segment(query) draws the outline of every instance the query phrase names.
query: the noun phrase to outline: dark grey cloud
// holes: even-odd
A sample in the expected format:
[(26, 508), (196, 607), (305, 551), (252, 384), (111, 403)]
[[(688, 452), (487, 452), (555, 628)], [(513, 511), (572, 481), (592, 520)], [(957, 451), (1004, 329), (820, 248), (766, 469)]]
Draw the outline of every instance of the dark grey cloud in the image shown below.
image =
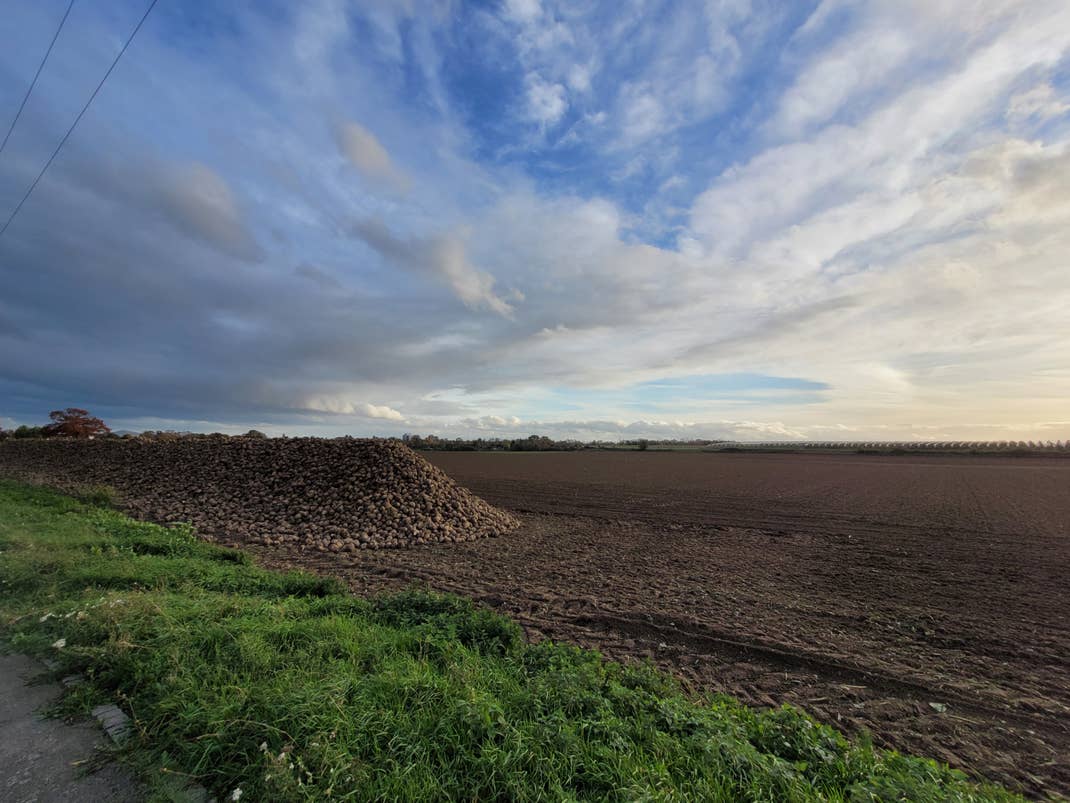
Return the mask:
[[(388, 308), (378, 297), (345, 290), (341, 281), (308, 264), (295, 269), (248, 261), (254, 254), (232, 218), (222, 214), (214, 225), (195, 193), (155, 194), (137, 182), (157, 189), (172, 172), (162, 168), (145, 176), (146, 158), (127, 171), (118, 165), (85, 164), (76, 150), (36, 205), (29, 205), (0, 245), (0, 284), (7, 289), (0, 311), (0, 358), (5, 414), (35, 419), (54, 407), (76, 403), (116, 412), (151, 411), (157, 415), (246, 419), (250, 416), (301, 414), (303, 401), (321, 383), (404, 381), (406, 370), (427, 378), (449, 372), (450, 361), (428, 355), (399, 361), (397, 350), (447, 322), (440, 308), (421, 299), (395, 299)], [(32, 340), (16, 337), (32, 331)]]
[(412, 182), (408, 175), (395, 164), (387, 150), (375, 135), (365, 127), (355, 122), (336, 124), (334, 132), (337, 145), (342, 153), (364, 178), (377, 185), (398, 193), (405, 194), (411, 189)]
[[(140, 41), (112, 94), (104, 94), (0, 245), (0, 282), (6, 291), (0, 306), (0, 413), (35, 419), (51, 408), (75, 403), (126, 417), (151, 415), (189, 420), (300, 419), (326, 410), (382, 410), (392, 405), (411, 415), (460, 416), (479, 412), (474, 404), (424, 397), (439, 388), (484, 389), (528, 378), (530, 369), (510, 357), (543, 328), (581, 319), (584, 305), (596, 320), (660, 303), (627, 298), (623, 283), (605, 282), (596, 272), (549, 294), (530, 287), (532, 303), (510, 286), (500, 287), (491, 273), (502, 269), (520, 277), (518, 266), (493, 259), (494, 220), (472, 233), (459, 222), (390, 218), (337, 169), (337, 154), (321, 155), (303, 139), (315, 138), (316, 120), (331, 119), (321, 108), (293, 119), (302, 129), (280, 129), (229, 76), (248, 73), (246, 64), (236, 73), (216, 63), (217, 75), (183, 59), (150, 37)], [(21, 147), (0, 163), (0, 194), (24, 184), (40, 154), (27, 144), (63, 127), (63, 108), (28, 116)], [(350, 128), (342, 143), (359, 170), (401, 173), (385, 146)], [(122, 114), (140, 103), (160, 110), (164, 119), (138, 118), (131, 129)], [(543, 378), (567, 378), (574, 369), (548, 360)], [(370, 210), (357, 224), (341, 224), (357, 207)], [(286, 96), (283, 108), (299, 109), (303, 99)], [(528, 248), (517, 258), (536, 261), (538, 248)], [(587, 293), (599, 295), (600, 304), (587, 306)], [(165, 83), (152, 83), (153, 74), (170, 76)], [(458, 182), (471, 177), (451, 167)], [(327, 125), (327, 142), (339, 132)]]
[[(260, 261), (265, 253), (247, 222), (239, 195), (218, 171), (200, 162), (169, 162), (149, 149), (105, 133), (95, 142), (72, 147), (52, 173), (49, 194), (70, 196), (81, 195), (84, 203), (92, 198), (101, 203), (115, 206), (115, 214), (134, 214), (141, 222), (150, 221), (155, 226), (166, 226), (227, 256), (247, 262)], [(122, 219), (113, 219), (113, 225), (122, 225)]]
[(263, 251), (245, 224), (235, 196), (228, 184), (216, 173), (205, 165), (192, 164), (172, 169), (154, 188), (147, 184), (146, 189), (156, 191), (145, 199), (149, 204), (156, 203), (164, 217), (190, 236), (202, 240), (226, 254), (245, 261), (259, 261), (263, 256)]
[(295, 273), (300, 276), (313, 282), (326, 290), (341, 291), (343, 286), (339, 280), (319, 267), (308, 263), (302, 263), (295, 268)]

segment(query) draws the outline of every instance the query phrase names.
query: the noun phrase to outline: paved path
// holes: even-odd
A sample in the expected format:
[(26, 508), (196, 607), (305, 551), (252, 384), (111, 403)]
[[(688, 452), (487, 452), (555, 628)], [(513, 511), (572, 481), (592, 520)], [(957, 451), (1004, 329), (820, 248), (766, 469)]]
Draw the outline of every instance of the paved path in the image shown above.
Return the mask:
[(94, 721), (69, 725), (54, 719), (42, 719), (39, 710), (57, 698), (60, 691), (59, 684), (26, 685), (26, 681), (41, 673), (41, 666), (36, 661), (21, 655), (0, 655), (0, 800), (10, 803), (138, 803), (144, 799), (143, 790), (122, 767), (112, 763), (89, 775), (83, 774), (85, 765), (76, 763), (92, 757), (95, 747), (104, 744), (105, 736)]

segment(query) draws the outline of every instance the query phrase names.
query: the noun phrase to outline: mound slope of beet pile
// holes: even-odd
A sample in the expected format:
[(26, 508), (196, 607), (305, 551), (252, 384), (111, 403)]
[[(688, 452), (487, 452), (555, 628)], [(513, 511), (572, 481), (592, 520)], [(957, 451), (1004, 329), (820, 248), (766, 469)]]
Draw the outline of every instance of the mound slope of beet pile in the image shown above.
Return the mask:
[(515, 518), (477, 498), (407, 447), (393, 440), (293, 438), (271, 439), (206, 437), (160, 440), (10, 440), (0, 444), (0, 475), (67, 489), (99, 484), (113, 486), (124, 510), (137, 517), (162, 522), (189, 521), (201, 534), (224, 540), (301, 544), (314, 549), (337, 551), (463, 541), (502, 534), (519, 525)]

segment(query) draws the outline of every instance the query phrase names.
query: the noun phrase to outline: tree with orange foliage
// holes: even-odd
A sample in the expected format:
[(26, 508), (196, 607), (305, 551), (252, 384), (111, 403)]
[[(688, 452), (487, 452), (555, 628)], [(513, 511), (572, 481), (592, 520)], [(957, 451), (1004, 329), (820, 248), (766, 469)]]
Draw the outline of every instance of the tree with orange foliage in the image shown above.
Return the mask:
[(52, 411), (49, 415), (52, 422), (44, 428), (44, 434), (48, 437), (92, 438), (98, 436), (110, 434), (111, 430), (104, 423), (101, 419), (89, 415), (88, 411), (78, 408), (68, 408), (64, 410)]

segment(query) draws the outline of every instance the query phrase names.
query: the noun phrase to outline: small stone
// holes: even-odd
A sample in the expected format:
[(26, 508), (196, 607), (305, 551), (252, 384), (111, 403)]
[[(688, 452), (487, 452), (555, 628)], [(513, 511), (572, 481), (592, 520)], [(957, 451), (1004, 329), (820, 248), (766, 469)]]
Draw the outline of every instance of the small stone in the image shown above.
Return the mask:
[(111, 739), (118, 744), (122, 744), (130, 737), (130, 718), (114, 704), (104, 704), (93, 709), (92, 714), (98, 721)]

